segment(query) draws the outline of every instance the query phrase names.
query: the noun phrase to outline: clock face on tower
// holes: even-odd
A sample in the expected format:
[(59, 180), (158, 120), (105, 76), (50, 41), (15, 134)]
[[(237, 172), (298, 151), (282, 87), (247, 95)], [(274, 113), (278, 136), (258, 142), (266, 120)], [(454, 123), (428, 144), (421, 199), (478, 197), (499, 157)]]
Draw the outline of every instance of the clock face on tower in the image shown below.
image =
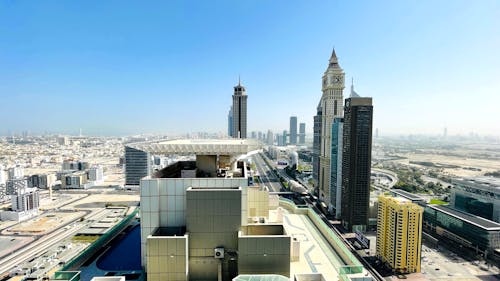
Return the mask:
[(342, 80), (342, 77), (340, 76), (335, 76), (335, 84), (341, 84)]

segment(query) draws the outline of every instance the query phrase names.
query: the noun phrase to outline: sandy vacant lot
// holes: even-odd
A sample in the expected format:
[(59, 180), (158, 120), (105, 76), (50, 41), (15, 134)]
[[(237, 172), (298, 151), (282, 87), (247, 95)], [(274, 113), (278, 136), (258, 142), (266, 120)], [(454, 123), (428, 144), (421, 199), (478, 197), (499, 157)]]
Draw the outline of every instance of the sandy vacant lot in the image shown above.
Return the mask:
[(10, 228), (7, 229), (2, 233), (7, 235), (9, 234), (18, 233), (22, 235), (40, 235), (45, 234), (55, 229), (58, 229), (64, 225), (78, 219), (86, 214), (86, 212), (81, 211), (79, 212), (51, 212), (43, 215), (18, 224)]

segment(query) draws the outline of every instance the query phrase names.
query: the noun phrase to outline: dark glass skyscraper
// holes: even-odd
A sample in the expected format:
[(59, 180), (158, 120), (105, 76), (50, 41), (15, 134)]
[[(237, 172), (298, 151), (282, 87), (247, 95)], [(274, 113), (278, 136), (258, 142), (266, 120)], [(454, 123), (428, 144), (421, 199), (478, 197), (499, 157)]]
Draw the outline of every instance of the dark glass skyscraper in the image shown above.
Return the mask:
[(232, 128), (232, 132), (231, 137), (235, 138), (247, 139), (247, 102), (248, 96), (247, 96), (245, 87), (242, 86), (240, 80), (237, 86), (234, 87), (233, 101), (232, 110), (232, 121), (233, 123)]
[(369, 198), (370, 188), (371, 162), (372, 136), (372, 129), (373, 113), (372, 98), (358, 96), (351, 88), (351, 96), (345, 100), (344, 115), (343, 138), (342, 165), (342, 184), (341, 215), (343, 226), (350, 231), (358, 230), (365, 231), (368, 224)]
[(129, 146), (125, 146), (125, 186), (139, 186), (141, 178), (151, 175), (151, 158), (149, 153)]

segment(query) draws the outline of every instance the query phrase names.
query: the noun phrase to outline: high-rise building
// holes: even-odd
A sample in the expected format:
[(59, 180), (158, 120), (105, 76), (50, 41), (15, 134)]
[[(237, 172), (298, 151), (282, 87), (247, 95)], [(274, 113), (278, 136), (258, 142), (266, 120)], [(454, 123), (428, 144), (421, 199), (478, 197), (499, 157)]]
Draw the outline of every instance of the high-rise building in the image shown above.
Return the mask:
[(299, 144), (305, 144), (305, 123), (300, 123), (299, 126)]
[(247, 138), (247, 101), (248, 97), (246, 93), (246, 89), (242, 86), (240, 80), (237, 86), (234, 87), (233, 102), (232, 108), (233, 112), (233, 119), (232, 132), (231, 136), (234, 138), (240, 138), (244, 139)]
[(149, 153), (129, 146), (125, 146), (125, 186), (134, 186), (138, 188), (140, 184), (140, 179), (146, 176), (151, 175), (151, 157)]
[(233, 124), (233, 109), (231, 105), (229, 112), (228, 113), (228, 136), (231, 137), (232, 137), (233, 127), (232, 128)]
[(420, 263), (421, 253), (422, 221), (423, 213), (423, 208), (414, 203), (409, 200), (399, 197), (387, 197), (383, 195), (379, 197), (377, 219), (377, 231), (376, 254), (381, 260), (389, 265), (395, 272), (402, 273), (409, 273), (420, 272), (421, 262)]
[(283, 132), (283, 146), (287, 146), (285, 145), (289, 144), (287, 136), (288, 136), (288, 133), (285, 129)]
[(251, 138), (253, 139), (257, 139), (257, 132), (256, 131), (252, 131), (251, 134)]
[(342, 189), (341, 208), (342, 220), (344, 227), (350, 231), (356, 230), (365, 231), (368, 224), (369, 200), (371, 168), (372, 132), (372, 125), (373, 113), (372, 98), (368, 97), (360, 97), (351, 86), (351, 96), (345, 102), (344, 114), (342, 164)]
[(269, 145), (273, 145), (274, 143), (274, 135), (271, 130), (268, 130), (267, 137), (267, 144)]
[(331, 126), (335, 117), (342, 117), (343, 107), (344, 72), (339, 65), (335, 50), (333, 50), (329, 61), (329, 65), (322, 78), (322, 95), (320, 105), (322, 107), (321, 136), (321, 141), (319, 161), (319, 196), (320, 200), (326, 203), (331, 201), (330, 196), (330, 177), (331, 137)]
[(289, 143), (292, 145), (297, 144), (297, 117), (295, 116), (291, 116), (290, 118), (290, 122), (289, 126), (290, 138)]
[(314, 193), (318, 194), (319, 174), (320, 161), (319, 159), (321, 147), (321, 140), (322, 118), (322, 112), (321, 101), (317, 107), (317, 113), (314, 117), (313, 138), (313, 153), (312, 151), (313, 180), (315, 188)]
[(343, 118), (336, 117), (332, 125), (331, 150), (331, 181), (330, 196), (331, 200), (328, 204), (329, 211), (334, 214), (338, 220), (341, 216), (341, 203), (342, 181), (342, 160), (343, 138)]
[(284, 146), (285, 144), (283, 142), (283, 135), (281, 134), (277, 134), (276, 139), (277, 146)]

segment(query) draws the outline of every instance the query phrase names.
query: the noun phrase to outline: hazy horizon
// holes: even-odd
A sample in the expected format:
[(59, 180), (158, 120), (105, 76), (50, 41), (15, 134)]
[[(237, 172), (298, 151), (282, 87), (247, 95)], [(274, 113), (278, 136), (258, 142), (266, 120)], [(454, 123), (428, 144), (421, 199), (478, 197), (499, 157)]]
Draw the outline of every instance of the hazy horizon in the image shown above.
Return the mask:
[(3, 1), (0, 6), (0, 96), (2, 101), (0, 135), (19, 134), (24, 130), (37, 134), (47, 131), (76, 135), (81, 127), (85, 135), (131, 135), (147, 133), (179, 134), (202, 131), (227, 132), (227, 117), (233, 89), (240, 75), (248, 94), (248, 131), (288, 131), (289, 117), (293, 115), (306, 124), (306, 132), (311, 133), (316, 107), (321, 96), (321, 79), (334, 45), (341, 65), (346, 74), (344, 98), (348, 97), (352, 76), (357, 94), (374, 97), (374, 129), (379, 128), (379, 135), (418, 134), (441, 134), (446, 126), (449, 135), (477, 133), (483, 135), (500, 135), (500, 84), (499, 55), (500, 3), (496, 1), (471, 2), (467, 1), (371, 2), (321, 2), (313, 3), (283, 1), (263, 2), (258, 1), (182, 2), (156, 2), (124, 4), (120, 1), (59, 2), (55, 1), (33, 2)]

